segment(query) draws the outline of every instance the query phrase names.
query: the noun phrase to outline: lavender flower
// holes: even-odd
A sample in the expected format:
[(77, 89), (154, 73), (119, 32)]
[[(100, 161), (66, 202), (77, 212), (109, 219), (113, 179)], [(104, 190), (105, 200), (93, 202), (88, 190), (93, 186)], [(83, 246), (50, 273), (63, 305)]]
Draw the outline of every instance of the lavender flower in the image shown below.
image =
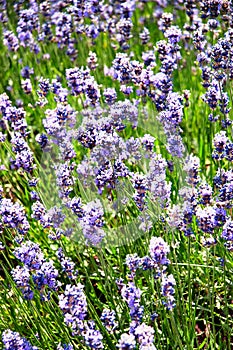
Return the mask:
[(32, 85), (30, 79), (26, 79), (21, 81), (21, 85), (23, 90), (26, 94), (30, 94), (32, 91)]
[(154, 261), (151, 257), (147, 256), (145, 256), (141, 258), (141, 266), (143, 270), (151, 270), (155, 268), (156, 266), (155, 262)]
[(31, 200), (34, 201), (39, 201), (40, 199), (39, 194), (35, 191), (31, 191), (30, 194)]
[(201, 244), (205, 247), (209, 248), (215, 245), (216, 245), (217, 241), (216, 240), (213, 236), (208, 236), (208, 235), (204, 237), (201, 237)]
[(86, 27), (86, 31), (85, 31), (87, 36), (93, 39), (97, 38), (99, 34), (98, 28), (92, 23), (91, 25), (90, 23), (90, 25)]
[(135, 274), (135, 273), (140, 266), (141, 268), (141, 258), (136, 254), (128, 254), (126, 257), (126, 264), (131, 272), (131, 273), (134, 278)]
[(108, 105), (112, 105), (116, 100), (117, 98), (117, 94), (115, 88), (107, 88), (105, 89), (104, 90), (103, 95), (105, 99), (105, 101)]
[(159, 21), (158, 22), (159, 29), (164, 32), (170, 27), (171, 27), (171, 25), (173, 21), (173, 14), (171, 13), (166, 13), (168, 12), (164, 13), (163, 13)]
[(3, 32), (4, 37), (3, 42), (4, 45), (7, 46), (9, 51), (11, 51), (16, 52), (19, 48), (19, 42), (17, 36), (11, 31), (6, 30), (6, 31)]
[(6, 138), (6, 134), (5, 136), (1, 131), (0, 134), (0, 143), (5, 142)]
[(146, 134), (141, 138), (141, 142), (143, 146), (144, 146), (147, 151), (152, 152), (154, 145), (155, 138), (149, 134)]
[(140, 160), (142, 156), (140, 146), (141, 146), (140, 141), (138, 138), (135, 139), (132, 137), (127, 140), (126, 141), (126, 148), (128, 155), (128, 160), (132, 160), (133, 163), (135, 163), (139, 160)]
[(159, 154), (153, 153), (150, 158), (149, 167), (149, 171), (147, 175), (147, 178), (150, 196), (153, 201), (157, 201), (160, 205), (162, 208), (168, 205), (170, 201), (171, 187), (171, 183), (167, 182), (166, 179), (166, 171), (167, 163), (163, 157)]
[(168, 151), (172, 156), (177, 156), (175, 157), (181, 158), (183, 155), (185, 150), (181, 136), (177, 134), (168, 134), (167, 142), (167, 146), (166, 147)]
[(171, 310), (176, 306), (175, 301), (174, 295), (175, 293), (174, 287), (176, 284), (175, 280), (172, 274), (168, 275), (163, 275), (162, 278), (161, 283), (161, 287), (162, 295), (167, 299), (162, 303), (168, 308), (166, 309)]
[(127, 54), (121, 53), (117, 53), (116, 57), (113, 61), (112, 66), (113, 64), (114, 74), (114, 78), (118, 80), (122, 83), (125, 84), (129, 83), (131, 78), (132, 67), (130, 63), (130, 60)]
[(0, 217), (2, 222), (7, 228), (11, 228), (16, 229), (21, 234), (26, 234), (28, 231), (30, 227), (25, 214), (24, 210), (18, 202), (14, 203), (9, 199), (3, 198), (0, 201)]
[(62, 269), (67, 275), (69, 279), (76, 279), (78, 274), (78, 270), (75, 270), (75, 264), (70, 258), (65, 256), (62, 249), (63, 248), (59, 248), (56, 254), (61, 264), (62, 268)]
[(59, 343), (56, 350), (73, 350), (74, 349), (72, 345), (68, 344), (63, 344)]
[(15, 248), (14, 253), (15, 257), (21, 261), (29, 270), (39, 270), (44, 262), (45, 262), (44, 255), (41, 250), (38, 244), (34, 243), (33, 242), (28, 240), (19, 247)]
[(203, 208), (199, 207), (198, 207), (196, 211), (197, 223), (199, 228), (203, 231), (207, 233), (213, 233), (214, 229), (216, 226), (216, 219), (215, 221), (216, 212), (214, 208), (210, 206), (208, 206)]
[[(177, 68), (177, 63), (178, 61), (181, 57), (179, 51), (179, 46), (175, 44), (176, 45), (174, 45), (163, 40), (158, 42), (157, 43), (156, 48), (159, 54), (159, 58), (161, 61), (161, 72), (162, 72), (166, 74), (170, 77), (173, 70)], [(167, 29), (169, 37), (171, 33), (171, 40), (173, 40), (172, 37), (173, 32), (171, 29)], [(178, 39), (179, 38), (174, 36), (174, 40)]]
[(147, 44), (149, 42), (150, 38), (150, 34), (149, 30), (145, 27), (144, 26), (143, 30), (139, 35), (140, 38), (143, 45)]
[[(33, 163), (34, 159), (33, 154), (23, 136), (25, 135), (25, 131), (27, 126), (27, 124), (23, 122), (23, 118), (19, 123), (17, 121), (13, 120), (12, 125), (15, 130), (17, 130), (21, 131), (21, 133), (17, 132), (14, 133), (14, 135), (11, 140), (12, 148), (12, 150), (15, 154), (15, 160), (11, 161), (13, 168), (17, 169), (22, 168), (27, 172), (31, 173), (35, 167)], [(11, 115), (12, 119), (13, 115)], [(21, 123), (22, 120), (23, 123)]]
[(44, 206), (41, 202), (37, 200), (34, 204), (33, 202), (31, 209), (32, 209), (32, 218), (34, 218), (39, 221), (41, 225), (45, 228), (52, 226), (52, 223), (48, 215)]
[(31, 74), (32, 76), (34, 73), (34, 69), (29, 67), (30, 66), (26, 66), (22, 68), (20, 72), (22, 77), (25, 79), (29, 79)]
[(146, 192), (148, 189), (148, 184), (146, 176), (142, 174), (137, 174), (133, 173), (132, 176), (132, 183), (135, 190), (135, 195), (134, 193), (133, 198), (136, 204), (140, 211), (142, 211), (144, 208), (145, 204), (145, 200)]
[(150, 50), (150, 51), (143, 52), (142, 54), (142, 58), (144, 62), (145, 66), (150, 66), (148, 67), (154, 68), (156, 65), (155, 60), (156, 60), (154, 51)]
[(87, 61), (88, 66), (90, 69), (91, 70), (95, 70), (98, 66), (97, 60), (97, 56), (95, 52), (90, 51), (88, 56)]
[(169, 247), (165, 241), (160, 237), (152, 237), (150, 241), (149, 250), (151, 257), (158, 265), (167, 265), (171, 262), (167, 259), (167, 255), (170, 251)]
[(4, 24), (6, 24), (8, 21), (7, 11), (7, 7), (6, 0), (3, 0), (0, 5), (0, 11), (1, 9), (0, 18), (0, 22)]
[(121, 350), (130, 350), (135, 349), (136, 345), (136, 343), (135, 336), (132, 334), (123, 333), (121, 336), (121, 337), (118, 342), (117, 347), (118, 348)]
[(33, 156), (33, 152), (30, 150), (28, 149), (15, 154), (17, 155), (16, 156), (14, 161), (12, 161), (12, 164), (13, 168), (16, 167), (16, 169), (23, 168), (26, 172), (30, 172), (31, 173), (35, 167), (35, 166), (33, 163), (34, 159)]
[(116, 314), (114, 310), (104, 309), (103, 310), (100, 318), (104, 326), (107, 330), (109, 333), (113, 333), (113, 332), (118, 325), (118, 322), (116, 320)]
[(182, 168), (187, 172), (187, 176), (186, 179), (187, 183), (194, 186), (198, 184), (200, 180), (200, 178), (198, 174), (200, 170), (200, 162), (199, 158), (191, 154), (192, 155), (187, 156), (185, 160), (185, 166)]
[(67, 205), (73, 212), (74, 213), (79, 217), (77, 218), (82, 218), (84, 214), (83, 207), (82, 209), (83, 204), (82, 203), (81, 198), (77, 197), (73, 197), (70, 201), (67, 202)]
[(212, 110), (214, 110), (217, 108), (218, 104), (221, 99), (221, 95), (219, 87), (219, 82), (218, 84), (217, 80), (213, 80), (210, 86), (209, 86), (207, 91), (203, 97), (203, 100), (209, 105)]
[(84, 212), (84, 216), (80, 219), (80, 223), (83, 231), (84, 237), (86, 238), (87, 242), (92, 244), (95, 246), (99, 244), (102, 240), (105, 235), (105, 232), (100, 228), (104, 225), (103, 216), (104, 212), (100, 201), (99, 200), (95, 200), (95, 201), (90, 202), (86, 205), (83, 208)]
[(94, 321), (90, 321), (86, 324), (85, 325), (85, 329), (82, 333), (86, 345), (92, 349), (103, 349), (104, 347), (103, 342), (102, 344), (103, 337), (99, 330), (95, 329), (95, 325)]
[(140, 307), (140, 301), (142, 292), (140, 289), (135, 286), (134, 282), (129, 282), (127, 286), (123, 284), (121, 291), (121, 294), (122, 298), (126, 301), (129, 307), (130, 311), (130, 315), (132, 322), (131, 321), (130, 333), (133, 333), (138, 324), (140, 324), (143, 315), (144, 309), (141, 305)]
[[(51, 260), (47, 262), (43, 262), (39, 269), (32, 276), (33, 281), (36, 287), (40, 292), (40, 294), (43, 301), (45, 299), (44, 294), (44, 290), (47, 285), (50, 289), (57, 291), (59, 286), (62, 284), (60, 282), (56, 280), (58, 276), (58, 270), (54, 268), (54, 266), (52, 260)], [(47, 297), (48, 298), (49, 297), (49, 293)]]
[(61, 283), (55, 279), (58, 277), (58, 271), (54, 268), (52, 260), (46, 262), (44, 256), (39, 247), (39, 245), (34, 243), (30, 241), (25, 242), (19, 247), (14, 249), (14, 255), (26, 266), (22, 268), (15, 269), (12, 273), (17, 285), (19, 286), (26, 298), (30, 297), (30, 298), (34, 297), (30, 290), (29, 283), (29, 271), (33, 271), (32, 278), (34, 283), (36, 287), (40, 292), (42, 300), (46, 300), (49, 296), (45, 297), (44, 292), (46, 286), (53, 290), (57, 290)]
[(122, 18), (131, 18), (133, 15), (133, 13), (136, 7), (135, 5), (135, 1), (134, 0), (132, 1), (128, 1), (121, 3), (118, 9), (119, 13), (120, 14)]
[(34, 30), (38, 30), (39, 23), (38, 18), (38, 14), (37, 10), (32, 7), (29, 9), (21, 10), (20, 13), (17, 29), (18, 36), (20, 43), (23, 47), (30, 47), (31, 51), (36, 52), (34, 53), (38, 54), (40, 50), (38, 45), (35, 42), (32, 32)]
[(59, 295), (59, 306), (63, 312), (65, 319), (65, 323), (70, 326), (75, 334), (80, 334), (84, 330), (84, 326), (83, 322), (87, 314), (87, 303), (85, 295), (83, 291), (84, 286), (79, 283), (77, 286), (67, 285), (64, 294)]
[(73, 178), (72, 174), (73, 166), (68, 163), (70, 162), (66, 162), (66, 163), (58, 165), (56, 168), (55, 173), (56, 171), (56, 181), (59, 188), (60, 189), (59, 194), (62, 197), (68, 197), (71, 192), (73, 188)]
[(50, 221), (55, 229), (56, 229), (60, 227), (60, 226), (64, 221), (66, 216), (63, 214), (62, 209), (55, 206), (51, 208), (47, 211), (47, 212), (49, 223)]
[(11, 272), (14, 282), (15, 280), (16, 285), (22, 292), (25, 299), (29, 300), (33, 299), (34, 294), (30, 286), (30, 273), (28, 268), (24, 266), (18, 266), (11, 271)]
[(8, 108), (12, 106), (12, 103), (9, 98), (7, 94), (5, 93), (1, 94), (0, 95), (0, 111), (3, 116), (4, 120), (5, 118), (7, 119), (6, 115)]
[(8, 329), (4, 331), (2, 335), (2, 341), (4, 346), (4, 350), (22, 350), (20, 349), (27, 350), (38, 350), (38, 348), (34, 346), (32, 346), (26, 338), (19, 336), (21, 335), (17, 332), (14, 332), (9, 329)]
[(216, 215), (215, 216), (215, 220), (216, 226), (221, 227), (226, 222), (227, 218), (226, 211), (225, 209), (220, 207), (220, 208), (216, 206), (214, 206), (215, 211)]
[(145, 350), (147, 349), (152, 350), (156, 350), (155, 346), (153, 345), (154, 339), (154, 329), (150, 326), (148, 326), (144, 323), (140, 324), (135, 330), (135, 334), (137, 341), (140, 345), (139, 349), (141, 350)]
[[(154, 85), (157, 89), (161, 90), (162, 93), (167, 94), (172, 90), (172, 82), (170, 77), (164, 73), (162, 72), (158, 72), (154, 77)], [(163, 96), (166, 97), (166, 96), (167, 95)]]
[(115, 123), (119, 123), (119, 120), (123, 122), (124, 121), (128, 121), (132, 126), (134, 129), (137, 125), (138, 119), (138, 113), (139, 113), (137, 105), (135, 101), (133, 102), (127, 99), (128, 100), (116, 102), (111, 108), (110, 110), (110, 114), (112, 118)]
[(200, 204), (204, 204), (205, 205), (210, 204), (212, 196), (212, 189), (210, 185), (206, 183), (201, 183), (198, 189), (201, 200), (200, 199)]
[(116, 35), (116, 39), (119, 43), (122, 49), (128, 49), (129, 47), (127, 43), (132, 36), (131, 34), (131, 30), (133, 26), (132, 20), (130, 19), (122, 18), (118, 23), (117, 21), (116, 29), (117, 33)]
[(46, 145), (47, 147), (48, 142), (48, 138), (46, 134), (43, 133), (41, 134), (36, 135), (35, 139), (37, 143), (38, 142), (42, 149), (45, 149)]
[(226, 183), (220, 188), (218, 198), (217, 196), (217, 201), (221, 206), (221, 204), (226, 208), (230, 208), (232, 207), (233, 191), (233, 182), (232, 180)]
[(66, 77), (68, 84), (69, 87), (71, 87), (73, 95), (78, 95), (82, 93), (86, 95), (87, 99), (87, 103), (93, 106), (94, 106), (98, 105), (99, 101), (100, 95), (99, 89), (97, 84), (93, 77), (90, 74), (88, 68), (87, 70), (76, 68), (72, 68), (70, 69), (66, 69)]
[(133, 92), (133, 87), (132, 86), (122, 85), (121, 84), (120, 91), (122, 92), (126, 95), (128, 96), (129, 95)]
[(67, 133), (64, 127), (67, 125), (71, 127), (75, 124), (76, 118), (76, 113), (69, 104), (63, 105), (65, 104), (59, 103), (58, 103), (56, 108), (53, 110), (49, 109), (45, 111), (46, 117), (47, 118), (43, 120), (43, 124), (47, 133), (53, 137), (54, 137), (54, 142), (56, 143), (62, 139), (67, 135)]
[(233, 144), (230, 140), (226, 135), (226, 131), (220, 131), (219, 133), (215, 134), (213, 141), (214, 150), (212, 154), (212, 157), (215, 159), (219, 160), (225, 158), (230, 161), (233, 160), (233, 155), (232, 157), (233, 149)]
[(220, 168), (219, 167), (214, 178), (214, 182), (215, 186), (219, 189), (228, 182), (229, 182), (233, 181), (233, 172), (232, 170), (226, 171), (224, 169)]
[(164, 36), (168, 38), (169, 42), (172, 44), (176, 44), (180, 41), (182, 33), (180, 29), (176, 26), (172, 26), (167, 29), (166, 30), (164, 34)]
[(62, 13), (64, 12), (57, 12), (59, 11), (55, 12), (54, 13), (51, 18), (51, 23), (56, 25), (55, 26), (55, 39), (57, 43), (59, 48), (63, 48), (71, 43), (71, 38), (72, 22), (72, 18), (70, 14)]
[(228, 219), (225, 224), (224, 223), (223, 230), (221, 236), (224, 239), (228, 242), (232, 242), (233, 240), (233, 221), (230, 219)]
[[(22, 151), (29, 150), (29, 148), (25, 140), (22, 139), (26, 136), (27, 132), (26, 134), (27, 125), (25, 117), (26, 117), (26, 113), (24, 109), (20, 107), (21, 108), (17, 108), (12, 106), (7, 106), (3, 111), (3, 119), (9, 121), (12, 128), (15, 132), (12, 136), (12, 140), (11, 143), (15, 142), (24, 142), (24, 149), (22, 149)], [(18, 139), (21, 139), (21, 141), (18, 141)], [(20, 149), (18, 149), (18, 152), (20, 152)]]

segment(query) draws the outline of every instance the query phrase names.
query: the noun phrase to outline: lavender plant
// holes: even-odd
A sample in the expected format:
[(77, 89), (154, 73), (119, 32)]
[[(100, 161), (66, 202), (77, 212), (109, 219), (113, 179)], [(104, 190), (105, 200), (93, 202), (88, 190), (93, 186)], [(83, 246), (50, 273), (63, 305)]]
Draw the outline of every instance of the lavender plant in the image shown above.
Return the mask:
[(0, 235), (0, 269), (1, 341), (3, 349), (55, 349), (59, 350), (88, 349), (138, 349), (142, 350), (197, 349), (232, 349), (232, 231), (233, 179), (231, 166), (233, 158), (232, 122), (233, 30), (233, 7), (230, 1), (159, 1), (113, 0), (62, 1), (47, 0), (40, 2), (33, 0), (11, 2), (4, 0), (0, 2), (0, 62), (1, 66), (0, 93)]

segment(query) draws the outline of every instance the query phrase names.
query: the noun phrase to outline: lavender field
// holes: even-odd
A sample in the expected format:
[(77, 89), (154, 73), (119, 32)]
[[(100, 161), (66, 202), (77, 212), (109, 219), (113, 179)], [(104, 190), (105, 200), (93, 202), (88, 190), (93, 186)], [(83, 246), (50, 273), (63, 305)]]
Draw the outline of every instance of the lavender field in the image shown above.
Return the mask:
[(14, 1), (0, 0), (0, 313), (0, 350), (86, 350), (90, 349), (121, 350), (233, 350), (233, 345), (233, 136), (232, 128), (233, 68), (233, 2), (225, 0), (186, 1), (153, 0), (76, 0)]

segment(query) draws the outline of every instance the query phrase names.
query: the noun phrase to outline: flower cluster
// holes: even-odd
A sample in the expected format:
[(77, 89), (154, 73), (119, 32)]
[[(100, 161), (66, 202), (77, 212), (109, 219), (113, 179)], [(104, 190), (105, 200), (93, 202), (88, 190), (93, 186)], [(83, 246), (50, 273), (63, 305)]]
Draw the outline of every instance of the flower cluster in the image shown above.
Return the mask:
[(167, 276), (165, 275), (162, 276), (161, 284), (161, 288), (162, 294), (165, 298), (165, 299), (163, 302), (163, 303), (167, 308), (168, 310), (172, 310), (175, 306), (175, 296), (174, 298), (175, 290), (174, 288), (176, 284), (174, 277), (171, 274)]
[(6, 228), (10, 228), (15, 229), (21, 234), (25, 234), (29, 231), (30, 226), (23, 208), (18, 202), (13, 203), (10, 199), (3, 198), (1, 199), (0, 200), (0, 219), (3, 224)]
[(41, 225), (45, 228), (47, 228), (51, 226), (52, 224), (50, 220), (49, 219), (48, 215), (44, 206), (38, 199), (35, 203), (33, 203), (31, 207), (32, 211), (32, 218), (34, 218), (39, 221)]
[(140, 304), (141, 295), (142, 293), (140, 289), (135, 286), (134, 282), (130, 282), (126, 285), (123, 285), (121, 290), (121, 294), (122, 298), (126, 301), (130, 309), (131, 324), (130, 325), (130, 333), (134, 333), (135, 328), (139, 325), (142, 319), (144, 309)]
[(118, 325), (118, 322), (116, 320), (116, 312), (114, 310), (104, 309), (103, 310), (100, 318), (104, 326), (105, 326), (109, 333), (113, 333), (115, 329)]
[(91, 105), (94, 106), (98, 105), (100, 96), (100, 94), (98, 86), (93, 76), (90, 75), (90, 73), (89, 69), (79, 68), (71, 68), (66, 70), (66, 77), (68, 85), (72, 90), (72, 93), (77, 96), (83, 93), (86, 98), (86, 103)]
[(136, 345), (136, 343), (135, 336), (132, 334), (123, 333), (117, 345), (117, 349), (118, 348), (121, 350), (130, 350), (135, 349)]
[(55, 350), (73, 350), (74, 349), (72, 345), (68, 344), (63, 344), (59, 343), (57, 349)]
[(56, 253), (56, 254), (61, 264), (62, 268), (62, 269), (67, 275), (69, 279), (76, 279), (78, 274), (78, 272), (76, 269), (75, 264), (69, 257), (65, 256), (64, 252), (63, 251), (60, 247)]
[(212, 156), (213, 158), (218, 160), (225, 159), (231, 162), (233, 161), (233, 142), (227, 137), (226, 132), (227, 131), (220, 131), (219, 133), (215, 134), (215, 136), (213, 140), (213, 144), (214, 150), (212, 154)]
[[(169, 247), (161, 237), (152, 237), (150, 241), (149, 250), (150, 256), (145, 256), (141, 258), (136, 254), (126, 255), (126, 263), (130, 271), (128, 277), (130, 280), (127, 285), (118, 280), (117, 284), (123, 298), (127, 303), (129, 307), (131, 320), (130, 327), (130, 334), (134, 335), (142, 348), (150, 345), (152, 350), (153, 340), (153, 329), (150, 327), (142, 323), (144, 308), (140, 303), (142, 291), (135, 285), (137, 271), (141, 269), (146, 270), (150, 270), (155, 272), (154, 276), (155, 280), (161, 279), (161, 287), (162, 295), (164, 298), (163, 304), (167, 307), (168, 310), (172, 310), (175, 306), (174, 290), (175, 282), (173, 275), (167, 275), (167, 267), (170, 262), (167, 257), (167, 256), (170, 251)], [(150, 333), (146, 336), (147, 331)]]
[(52, 260), (46, 262), (44, 255), (41, 250), (38, 244), (36, 244), (30, 241), (27, 241), (13, 251), (16, 258), (20, 260), (23, 264), (23, 266), (18, 266), (11, 272), (14, 280), (16, 284), (21, 290), (26, 299), (32, 299), (34, 295), (30, 287), (29, 280), (31, 276), (34, 283), (34, 287), (39, 291), (42, 300), (48, 300), (50, 293), (46, 293), (46, 287), (52, 290), (57, 291), (61, 283), (57, 280), (58, 276), (58, 270), (55, 268)]
[(221, 236), (226, 242), (225, 244), (228, 250), (233, 251), (233, 221), (229, 218), (224, 225), (223, 228)]
[(19, 41), (17, 37), (12, 31), (7, 30), (5, 31), (4, 32), (4, 37), (3, 44), (7, 46), (8, 50), (11, 51), (16, 52), (19, 48)]
[(23, 349), (24, 350), (38, 350), (38, 348), (34, 346), (33, 346), (28, 342), (26, 338), (19, 336), (21, 335), (17, 332), (14, 332), (9, 329), (8, 329), (4, 331), (2, 335), (2, 341), (4, 346), (4, 350), (19, 350)]
[(135, 331), (135, 335), (138, 342), (140, 344), (139, 347), (140, 350), (144, 350), (148, 349), (152, 350), (156, 350), (156, 349), (153, 343), (154, 341), (154, 329), (150, 326), (149, 326), (144, 323), (143, 323), (137, 327)]
[(29, 270), (27, 267), (23, 266), (18, 266), (11, 271), (11, 272), (14, 282), (15, 280), (16, 285), (21, 291), (23, 295), (26, 300), (30, 300), (33, 299), (34, 295), (30, 285), (30, 275)]
[(131, 281), (126, 284), (121, 280), (116, 281), (122, 297), (126, 302), (130, 310), (130, 326), (129, 333), (122, 334), (118, 342), (117, 347), (121, 349), (135, 349), (138, 342), (139, 346), (139, 349), (145, 350), (146, 349), (156, 350), (154, 344), (154, 329), (142, 322), (144, 313), (144, 307), (140, 305), (142, 292), (135, 284), (136, 278), (136, 272), (141, 269), (145, 270), (148, 269), (156, 271), (155, 277), (156, 279), (161, 278), (161, 291), (164, 298), (163, 303), (167, 308), (168, 310), (172, 310), (175, 306), (174, 289), (176, 283), (173, 275), (167, 275), (166, 271), (169, 260), (167, 259), (167, 255), (170, 251), (168, 246), (161, 237), (152, 237), (149, 248), (150, 257), (146, 256), (141, 258), (136, 254), (126, 255), (126, 263), (131, 273), (127, 276)]
[(86, 321), (85, 319), (87, 315), (87, 304), (86, 297), (83, 290), (84, 286), (79, 283), (77, 286), (67, 285), (64, 294), (59, 295), (59, 306), (63, 312), (64, 316), (64, 320), (67, 325), (71, 327), (74, 335), (80, 335), (83, 337), (85, 344), (89, 347), (93, 349), (102, 349), (103, 345), (102, 341), (103, 337), (98, 329), (97, 331), (94, 321)]
[(33, 157), (33, 153), (30, 149), (27, 143), (20, 133), (16, 132), (12, 138), (11, 142), (12, 146), (12, 151), (13, 151), (15, 155), (15, 159), (11, 159), (11, 168), (13, 169), (17, 169), (21, 168), (27, 172), (31, 173), (35, 167), (33, 163), (34, 161)]
[(99, 199), (94, 201), (90, 202), (84, 206), (83, 211), (84, 209), (84, 214), (80, 221), (84, 236), (89, 244), (95, 245), (95, 246), (99, 244), (102, 240), (105, 235), (105, 233), (103, 229), (102, 228), (104, 224), (103, 216), (104, 214), (103, 208)]

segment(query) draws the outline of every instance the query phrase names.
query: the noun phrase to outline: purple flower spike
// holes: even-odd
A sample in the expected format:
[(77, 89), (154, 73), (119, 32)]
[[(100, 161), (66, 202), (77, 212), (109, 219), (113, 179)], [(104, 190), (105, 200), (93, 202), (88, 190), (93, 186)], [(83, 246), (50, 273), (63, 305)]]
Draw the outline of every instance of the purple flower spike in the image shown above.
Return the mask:
[(9, 329), (8, 329), (4, 331), (2, 335), (2, 341), (4, 346), (4, 350), (38, 350), (38, 348), (34, 346), (31, 345), (25, 338), (21, 337), (19, 333), (18, 332), (14, 332)]
[(136, 348), (136, 343), (135, 336), (133, 334), (129, 334), (125, 333), (123, 334), (122, 334), (120, 339), (117, 345), (117, 349), (118, 348), (121, 350), (132, 350)]
[(159, 265), (168, 265), (170, 261), (167, 259), (167, 255), (170, 251), (170, 249), (166, 242), (160, 237), (152, 237), (150, 242), (149, 249), (150, 254), (153, 260)]

